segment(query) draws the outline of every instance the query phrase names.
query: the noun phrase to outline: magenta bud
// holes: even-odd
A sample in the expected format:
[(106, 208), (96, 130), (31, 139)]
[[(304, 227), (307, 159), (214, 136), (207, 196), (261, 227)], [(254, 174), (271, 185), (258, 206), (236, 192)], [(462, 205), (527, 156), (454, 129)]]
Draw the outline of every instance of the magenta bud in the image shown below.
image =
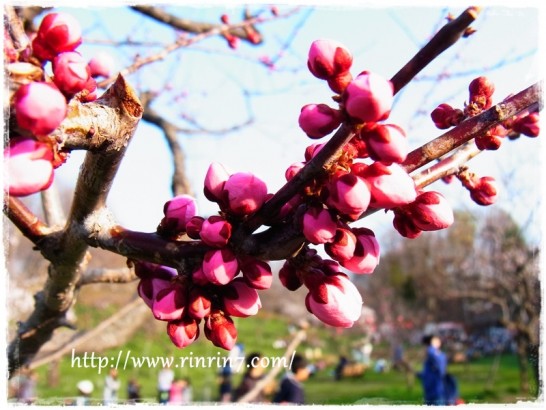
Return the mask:
[(248, 215), (254, 213), (262, 206), (266, 199), (267, 193), (267, 186), (261, 179), (250, 173), (235, 173), (229, 177), (224, 186), (224, 199), (225, 197), (230, 211), (237, 215)]
[(352, 231), (356, 237), (355, 249), (353, 255), (350, 259), (339, 262), (342, 266), (356, 274), (371, 274), (379, 263), (380, 257), (380, 249), (379, 244), (375, 237), (374, 233), (370, 230), (366, 228), (354, 228)]
[(418, 195), (415, 201), (407, 206), (414, 223), (417, 228), (424, 231), (431, 231), (444, 229), (452, 225), (454, 221), (453, 211), (449, 203), (442, 194), (434, 191), (427, 192), (424, 192)]
[(205, 221), (203, 217), (197, 216), (193, 216), (195, 217), (190, 218), (186, 225), (186, 232), (188, 236), (192, 239), (196, 239), (194, 240), (200, 239), (200, 234), (204, 221)]
[(455, 109), (451, 106), (449, 104), (443, 103), (433, 110), (431, 114), (431, 118), (438, 129), (446, 129), (459, 124), (464, 118), (464, 113), (459, 109)]
[(261, 307), (261, 302), (257, 291), (246, 284), (243, 278), (236, 278), (222, 289), (223, 293), (224, 310), (228, 315), (238, 317), (246, 317), (256, 315)]
[(208, 200), (218, 203), (222, 201), (224, 186), (230, 175), (221, 163), (212, 162), (208, 168), (204, 183), (204, 193)]
[(471, 197), (473, 201), (482, 206), (487, 206), (492, 204), (496, 202), (498, 191), (496, 180), (492, 177), (488, 176), (484, 176), (479, 179), (475, 183), (474, 187), (470, 191)]
[(357, 239), (355, 235), (351, 230), (344, 228), (338, 228), (332, 242), (325, 244), (324, 248), (327, 254), (335, 260), (340, 262), (348, 260), (353, 257), (356, 245)]
[(226, 248), (218, 250), (213, 250), (209, 251), (205, 254), (202, 266), (203, 272), (206, 278), (212, 283), (218, 285), (225, 285), (233, 280), (239, 271), (239, 268), (237, 260), (233, 252)]
[(154, 300), (160, 291), (167, 288), (171, 286), (171, 281), (157, 278), (144, 278), (139, 281), (137, 289), (139, 295), (150, 309), (152, 308)]
[(398, 210), (400, 208), (395, 208), (394, 211), (393, 227), (398, 231), (400, 235), (406, 238), (413, 239), (421, 235), (422, 231), (421, 229), (417, 228), (411, 217), (405, 213)]
[(218, 312), (215, 312), (206, 318), (204, 329), (206, 337), (216, 346), (230, 351), (235, 345), (237, 338), (237, 331), (232, 319), (228, 316), (225, 316)]
[(268, 289), (271, 287), (273, 279), (271, 268), (267, 262), (250, 257), (246, 257), (239, 261), (240, 268), (244, 279), (249, 286), (255, 289), (261, 290)]
[(160, 231), (171, 234), (185, 232), (188, 221), (196, 215), (197, 211), (196, 203), (194, 198), (188, 195), (183, 194), (177, 196), (165, 203), (163, 211), (165, 215), (160, 224)]
[(298, 289), (303, 284), (299, 276), (295, 267), (293, 267), (287, 260), (279, 272), (279, 279), (284, 287), (290, 291), (294, 291)]
[(376, 208), (384, 208), (388, 209), (407, 204), (413, 202), (417, 196), (415, 184), (413, 180), (405, 170), (399, 164), (392, 164), (387, 166), (379, 162), (375, 162), (366, 168), (362, 173), (370, 188), (371, 194), (371, 199), (370, 206)]
[(329, 207), (333, 207), (342, 214), (355, 221), (367, 208), (370, 202), (370, 191), (367, 184), (363, 179), (352, 173), (348, 173), (343, 171), (338, 171), (327, 184), (327, 196), (326, 203)]
[(316, 143), (307, 147), (305, 151), (305, 161), (309, 161), (317, 155), (323, 147), (324, 147), (325, 143)]
[(513, 124), (512, 127), (515, 132), (523, 134), (529, 137), (536, 137), (539, 135), (540, 131), (539, 113), (536, 112), (516, 119)]
[(195, 319), (191, 318), (184, 318), (177, 320), (169, 321), (167, 325), (167, 332), (173, 344), (179, 348), (183, 348), (191, 344), (198, 338), (199, 334), (199, 328), (198, 323)]
[(195, 270), (192, 274), (192, 280), (196, 285), (203, 286), (204, 286), (211, 283), (210, 282), (207, 277), (204, 273), (202, 268), (201, 266)]
[(62, 13), (50, 13), (45, 16), (40, 25), (37, 34), (33, 41), (33, 51), (34, 55), (43, 60), (52, 60), (59, 53), (70, 51), (74, 51), (81, 43), (81, 28), (79, 23), (75, 18), (68, 14)]
[(231, 236), (232, 227), (230, 223), (226, 221), (223, 217), (219, 216), (212, 216), (203, 222), (200, 232), (200, 237), (207, 245), (215, 247), (223, 247), (227, 245), (228, 241)]
[(325, 104), (309, 104), (302, 107), (298, 121), (299, 125), (309, 138), (318, 139), (323, 137), (329, 134), (339, 127), (342, 119), (340, 111), (332, 108)]
[(187, 300), (186, 294), (186, 290), (176, 283), (173, 283), (158, 292), (153, 300), (152, 307), (152, 313), (157, 320), (167, 321), (180, 319), (184, 312)]
[(54, 58), (52, 66), (53, 66), (54, 82), (61, 91), (68, 95), (73, 95), (85, 89), (91, 76), (91, 72), (87, 63), (79, 53), (75, 52), (64, 52)]
[(345, 109), (349, 116), (361, 122), (376, 122), (388, 118), (393, 102), (393, 88), (392, 83), (376, 73), (363, 72), (354, 79), (347, 87), (344, 94)]
[(305, 165), (306, 164), (302, 162), (298, 162), (293, 164), (289, 166), (285, 172), (285, 177), (287, 181), (290, 181)]
[(392, 163), (403, 163), (408, 153), (408, 142), (404, 130), (398, 126), (393, 124), (367, 124), (361, 131), (361, 136), (366, 144), (368, 154), (373, 160), (380, 161), (388, 165)]
[(190, 292), (188, 296), (187, 311), (189, 316), (195, 319), (202, 319), (209, 315), (211, 311), (211, 301), (206, 295), (202, 289), (195, 287)]
[(111, 54), (104, 52), (98, 52), (88, 63), (89, 68), (92, 77), (103, 77), (107, 78), (113, 73), (115, 65), (114, 59), (112, 58)]
[(311, 73), (317, 78), (325, 80), (338, 76), (349, 71), (352, 64), (352, 56), (346, 47), (337, 41), (325, 39), (320, 39), (312, 42), (308, 55), (308, 67)]
[(312, 207), (305, 212), (303, 218), (303, 234), (307, 240), (314, 244), (321, 244), (332, 241), (335, 235), (337, 227), (337, 221), (331, 213), (331, 212), (324, 208)]

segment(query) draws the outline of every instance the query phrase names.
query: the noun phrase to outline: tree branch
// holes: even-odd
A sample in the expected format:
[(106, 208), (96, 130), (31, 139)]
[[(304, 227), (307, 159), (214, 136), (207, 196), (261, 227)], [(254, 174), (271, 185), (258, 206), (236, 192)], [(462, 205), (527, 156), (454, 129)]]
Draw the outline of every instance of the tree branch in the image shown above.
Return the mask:
[(103, 283), (128, 283), (138, 279), (133, 269), (127, 268), (110, 269), (106, 268), (96, 268), (94, 269), (89, 269), (82, 274), (76, 286), (79, 287), (90, 284)]
[(21, 200), (15, 197), (4, 195), (4, 212), (16, 227), (20, 230), (22, 234), (30, 240), (33, 244), (37, 244), (49, 234), (51, 233), (51, 229), (43, 222), (31, 211), (29, 210)]
[(22, 23), (13, 6), (4, 5), (5, 12), (4, 19), (4, 27), (8, 27), (9, 33), (13, 44), (16, 50), (20, 52), (27, 48), (31, 44), (26, 34)]

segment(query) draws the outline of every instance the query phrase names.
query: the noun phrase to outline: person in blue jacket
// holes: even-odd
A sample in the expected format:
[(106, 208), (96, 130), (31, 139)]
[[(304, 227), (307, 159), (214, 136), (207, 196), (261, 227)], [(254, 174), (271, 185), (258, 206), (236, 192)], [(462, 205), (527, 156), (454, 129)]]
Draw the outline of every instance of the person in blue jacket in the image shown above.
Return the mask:
[(445, 381), (447, 373), (447, 357), (440, 349), (441, 345), (441, 341), (439, 337), (435, 336), (424, 336), (423, 343), (427, 346), (426, 357), (422, 371), (419, 375), (424, 389), (424, 400), (426, 405), (447, 405), (446, 396)]

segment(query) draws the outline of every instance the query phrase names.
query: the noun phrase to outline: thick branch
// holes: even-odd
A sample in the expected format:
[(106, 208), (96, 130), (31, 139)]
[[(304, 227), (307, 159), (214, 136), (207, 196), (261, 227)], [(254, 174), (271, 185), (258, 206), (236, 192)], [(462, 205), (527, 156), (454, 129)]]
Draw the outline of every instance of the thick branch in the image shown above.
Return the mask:
[(16, 50), (20, 52), (29, 46), (30, 42), (26, 34), (22, 23), (13, 6), (4, 5), (5, 12), (4, 19), (4, 27), (7, 27), (13, 44)]
[(127, 268), (110, 269), (106, 268), (97, 268), (93, 269), (89, 269), (81, 275), (80, 279), (77, 285), (78, 288), (89, 284), (104, 283), (128, 283), (137, 280), (137, 276), (135, 274), (133, 269)]

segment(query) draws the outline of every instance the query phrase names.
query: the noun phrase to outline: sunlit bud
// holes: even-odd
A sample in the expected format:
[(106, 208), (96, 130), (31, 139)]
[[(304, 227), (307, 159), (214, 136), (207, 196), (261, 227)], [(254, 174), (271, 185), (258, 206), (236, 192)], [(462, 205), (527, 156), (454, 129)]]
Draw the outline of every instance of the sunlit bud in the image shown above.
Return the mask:
[(55, 57), (52, 64), (54, 77), (54, 81), (58, 88), (66, 94), (71, 95), (78, 93), (84, 89), (90, 77), (91, 73), (87, 63), (79, 53), (75, 52), (64, 52)]
[(499, 135), (488, 133), (486, 135), (480, 136), (475, 138), (475, 143), (478, 149), (483, 150), (495, 150), (499, 149), (501, 145), (504, 137)]
[(81, 28), (79, 23), (75, 18), (68, 14), (62, 13), (50, 13), (44, 17), (40, 25), (36, 36), (33, 42), (33, 51), (34, 55), (43, 60), (52, 60), (58, 53), (69, 51), (74, 51), (81, 43)]
[(307, 147), (305, 151), (305, 161), (309, 161), (317, 155), (323, 147), (324, 147), (325, 143), (316, 143)]
[(444, 103), (441, 104), (435, 109), (431, 112), (431, 117), (435, 125), (439, 129), (446, 129), (459, 124), (464, 118), (464, 113), (459, 109), (455, 109), (448, 104)]
[(404, 212), (401, 212), (395, 207), (394, 212), (393, 227), (399, 232), (401, 236), (411, 239), (413, 239), (421, 235), (422, 231), (421, 229), (417, 228), (413, 220), (409, 215)]
[(369, 157), (368, 150), (366, 143), (366, 142), (362, 137), (360, 133), (357, 133), (351, 140), (347, 145), (347, 146), (351, 146), (354, 151), (354, 157), (363, 159)]
[(182, 286), (177, 283), (173, 283), (161, 290), (156, 294), (152, 304), (152, 313), (157, 320), (165, 320), (163, 321), (177, 320), (181, 318), (186, 306), (187, 299), (186, 290)]
[(6, 175), (6, 188), (9, 195), (18, 196), (26, 196), (49, 188), (54, 178), (54, 168), (52, 164), (53, 158), (53, 151), (49, 144), (37, 141), (33, 139), (21, 137), (15, 137), (10, 139), (9, 145), (4, 151), (4, 168)]
[(202, 226), (204, 222), (204, 218), (199, 216), (195, 216), (191, 218), (190, 218), (186, 225), (186, 232), (188, 236), (192, 239), (200, 239), (200, 232), (202, 228)]
[(326, 80), (331, 90), (339, 94), (342, 94), (353, 79), (352, 74), (348, 71), (345, 72), (333, 77), (331, 77)]
[(92, 77), (109, 77), (113, 73), (115, 65), (114, 59), (113, 59), (111, 54), (104, 52), (98, 52), (88, 63)]
[(367, 208), (370, 202), (370, 191), (368, 186), (363, 179), (351, 173), (340, 171), (333, 176), (327, 185), (328, 193), (326, 201), (327, 205), (334, 208), (344, 215), (355, 221)]
[(160, 230), (167, 233), (178, 233), (185, 232), (186, 225), (190, 219), (196, 215), (197, 209), (194, 198), (188, 195), (183, 194), (177, 196), (165, 203), (163, 211), (165, 215), (160, 224)]
[(206, 175), (204, 183), (204, 194), (210, 201), (217, 202), (221, 202), (225, 182), (227, 181), (230, 175), (223, 165), (219, 163), (214, 162), (210, 164)]
[(235, 345), (237, 338), (237, 331), (232, 319), (228, 316), (225, 316), (219, 312), (215, 312), (206, 318), (204, 329), (206, 337), (216, 346), (230, 351)]
[(452, 225), (454, 218), (453, 211), (449, 203), (442, 194), (434, 191), (420, 193), (414, 202), (408, 205), (409, 210), (414, 223), (417, 228), (424, 231), (431, 231), (444, 229)]
[(200, 233), (200, 237), (207, 245), (217, 247), (222, 247), (226, 245), (228, 241), (231, 236), (232, 227), (230, 223), (226, 221), (223, 217), (219, 216), (211, 216), (203, 222)]
[(352, 56), (346, 47), (337, 41), (326, 39), (320, 39), (312, 42), (308, 55), (308, 67), (311, 73), (316, 77), (320, 79), (327, 80), (332, 77), (336, 77), (349, 71), (352, 64)]
[(535, 137), (539, 135), (540, 129), (539, 114), (535, 112), (520, 118), (517, 118), (513, 123), (512, 127), (513, 131), (523, 134), (530, 137)]
[(388, 118), (393, 102), (393, 88), (392, 83), (376, 73), (363, 72), (356, 77), (347, 87), (344, 94), (345, 108), (349, 116), (362, 122), (376, 122)]
[(333, 216), (329, 210), (323, 208), (311, 207), (303, 214), (303, 234), (307, 240), (314, 244), (320, 244), (332, 241), (337, 228), (337, 221)]
[(362, 308), (362, 297), (354, 285), (345, 275), (340, 274), (335, 276), (325, 276), (325, 284), (316, 288), (307, 295), (306, 300), (306, 306), (310, 312), (323, 322), (331, 326), (348, 328), (353, 326), (354, 322), (358, 320), (361, 314)]
[(325, 244), (324, 248), (327, 254), (334, 259), (341, 262), (349, 259), (353, 257), (357, 240), (355, 235), (350, 229), (342, 228), (338, 228), (334, 237), (333, 241)]
[(169, 321), (167, 325), (167, 332), (173, 344), (179, 348), (183, 348), (189, 345), (195, 341), (198, 337), (200, 333), (198, 323), (195, 319), (191, 318), (184, 318), (179, 320)]
[(218, 285), (224, 285), (230, 282), (236, 276), (239, 271), (239, 268), (237, 260), (233, 252), (225, 248), (218, 250), (213, 250), (209, 251), (205, 254), (202, 266), (203, 272), (206, 278), (212, 283)]
[(496, 180), (492, 177), (488, 176), (484, 176), (479, 179), (475, 182), (474, 187), (470, 191), (471, 197), (473, 201), (480, 205), (487, 206), (492, 204), (496, 202), (498, 191)]
[(192, 280), (195, 284), (200, 286), (204, 286), (210, 283), (210, 282), (207, 277), (204, 273), (202, 268), (201, 266), (192, 272)]
[(332, 108), (325, 104), (309, 104), (302, 107), (298, 121), (299, 125), (309, 138), (318, 139), (330, 134), (333, 131), (338, 128), (341, 123), (341, 114), (339, 110), (332, 109)]
[(293, 164), (289, 166), (285, 172), (285, 177), (287, 181), (290, 181), (305, 165), (305, 163), (299, 162)]
[(235, 214), (240, 215), (247, 215), (255, 212), (262, 206), (265, 201), (267, 194), (267, 186), (261, 179), (250, 173), (244, 173), (242, 172), (231, 175), (224, 185), (224, 197), (226, 198), (229, 209)]
[(211, 302), (202, 289), (195, 287), (189, 292), (187, 306), (187, 314), (191, 317), (195, 319), (202, 319), (209, 315), (211, 311)]
[(244, 279), (250, 287), (261, 290), (270, 288), (272, 284), (273, 278), (271, 268), (267, 262), (250, 257), (244, 257), (239, 262), (240, 267)]
[(302, 282), (299, 276), (295, 267), (287, 261), (286, 261), (283, 266), (279, 271), (279, 279), (284, 287), (289, 290), (294, 291), (301, 287)]
[(356, 274), (368, 274), (372, 273), (379, 262), (380, 258), (380, 249), (379, 244), (375, 237), (374, 233), (370, 230), (366, 228), (353, 228), (352, 231), (356, 238), (355, 249), (352, 258), (339, 262), (342, 266)]
[(386, 208), (388, 209), (413, 202), (416, 197), (416, 189), (414, 181), (404, 169), (399, 164), (392, 164), (387, 166), (379, 162), (376, 162), (366, 168), (364, 172), (366, 180), (370, 188), (371, 194), (371, 199), (370, 206), (376, 208)]
[(492, 96), (495, 90), (495, 85), (486, 77), (482, 76), (473, 80), (469, 85), (470, 100), (473, 101), (481, 97), (488, 98)]
[(406, 158), (408, 151), (408, 142), (404, 130), (398, 126), (393, 124), (367, 124), (361, 131), (361, 138), (365, 141), (367, 148), (367, 152), (372, 159), (383, 162), (386, 164), (394, 163), (402, 163)]
[(262, 305), (257, 291), (246, 284), (243, 278), (236, 278), (222, 289), (223, 294), (224, 310), (228, 315), (238, 317), (247, 317), (257, 314)]
[(67, 110), (67, 106), (65, 98), (61, 92), (53, 85), (49, 83), (39, 82), (31, 82), (20, 87), (14, 96), (14, 105), (17, 122), (20, 127), (29, 131), (36, 135), (47, 135), (56, 129), (65, 118)]

